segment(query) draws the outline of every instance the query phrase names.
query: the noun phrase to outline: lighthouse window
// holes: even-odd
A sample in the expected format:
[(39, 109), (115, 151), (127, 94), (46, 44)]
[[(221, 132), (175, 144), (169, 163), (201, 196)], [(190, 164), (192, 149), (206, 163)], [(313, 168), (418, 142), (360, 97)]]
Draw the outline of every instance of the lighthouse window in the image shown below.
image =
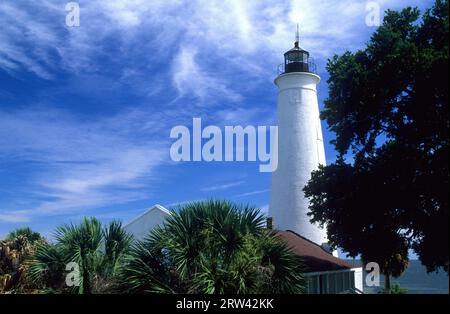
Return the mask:
[(301, 60), (301, 55), (297, 53), (292, 53), (287, 56), (287, 60), (289, 63), (292, 62), (300, 62)]
[(303, 62), (306, 63), (308, 62), (308, 56), (305, 52), (305, 54), (303, 54)]

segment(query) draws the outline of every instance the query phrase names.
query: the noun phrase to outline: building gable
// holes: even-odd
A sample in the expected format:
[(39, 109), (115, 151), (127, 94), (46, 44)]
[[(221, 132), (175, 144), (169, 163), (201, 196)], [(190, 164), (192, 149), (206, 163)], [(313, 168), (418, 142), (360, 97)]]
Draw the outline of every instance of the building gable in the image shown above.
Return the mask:
[(150, 208), (141, 215), (136, 218), (124, 226), (124, 229), (129, 233), (137, 240), (143, 240), (149, 233), (152, 230), (156, 227), (162, 225), (167, 217), (171, 214), (169, 210), (160, 205), (156, 204)]

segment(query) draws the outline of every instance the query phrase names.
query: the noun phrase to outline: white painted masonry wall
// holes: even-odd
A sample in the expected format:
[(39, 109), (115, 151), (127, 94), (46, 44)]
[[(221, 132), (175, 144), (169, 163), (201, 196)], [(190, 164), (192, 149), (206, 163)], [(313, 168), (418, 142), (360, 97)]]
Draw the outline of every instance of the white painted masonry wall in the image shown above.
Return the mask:
[(302, 72), (284, 73), (277, 77), (275, 82), (279, 90), (278, 97), (277, 112), (279, 159), (277, 170), (272, 175), (271, 202), (270, 200), (269, 214), (273, 219), (274, 227), (279, 230), (292, 230), (320, 245), (327, 242), (326, 231), (311, 224), (307, 215), (308, 209), (308, 202), (302, 189), (310, 178), (311, 171), (317, 169), (319, 164), (326, 164), (320, 119), (316, 85), (320, 82), (320, 78), (317, 74)]
[[(353, 293), (359, 294), (363, 292), (363, 273), (361, 267), (331, 271), (313, 272), (303, 274), (307, 280), (307, 293), (312, 294), (330, 294)], [(349, 277), (352, 276), (353, 280)]]
[(353, 270), (355, 273), (354, 277), (355, 287), (357, 289), (360, 291), (364, 291), (363, 284), (363, 268), (361, 267), (359, 268), (354, 268)]
[(152, 207), (143, 214), (124, 226), (124, 229), (129, 233), (137, 240), (141, 240), (145, 238), (149, 233), (152, 230), (158, 225), (162, 225), (164, 221), (170, 214), (170, 213), (167, 209), (160, 205), (155, 205)]

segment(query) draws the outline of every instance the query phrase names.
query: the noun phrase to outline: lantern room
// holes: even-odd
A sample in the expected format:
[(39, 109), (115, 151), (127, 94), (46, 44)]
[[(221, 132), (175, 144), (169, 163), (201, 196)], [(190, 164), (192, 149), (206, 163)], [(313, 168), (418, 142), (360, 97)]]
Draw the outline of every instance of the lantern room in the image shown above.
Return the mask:
[(309, 63), (309, 52), (299, 47), (298, 41), (295, 41), (295, 47), (285, 53), (284, 56), (285, 61), (284, 66), (285, 73), (298, 72), (310, 72)]
[(313, 61), (310, 57), (309, 52), (299, 47), (299, 31), (297, 25), (296, 41), (295, 39), (294, 47), (285, 53), (284, 54), (284, 64), (280, 65), (279, 74), (297, 72), (306, 72), (315, 73), (316, 71), (315, 65)]

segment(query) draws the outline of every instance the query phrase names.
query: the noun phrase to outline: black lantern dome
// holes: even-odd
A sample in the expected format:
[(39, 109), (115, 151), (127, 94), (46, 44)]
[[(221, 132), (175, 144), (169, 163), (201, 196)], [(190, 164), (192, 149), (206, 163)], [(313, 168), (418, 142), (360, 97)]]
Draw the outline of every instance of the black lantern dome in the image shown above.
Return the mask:
[(299, 72), (315, 72), (314, 64), (311, 59), (308, 51), (305, 50), (299, 47), (299, 36), (298, 25), (297, 28), (296, 40), (294, 44), (294, 48), (288, 51), (284, 55), (284, 73)]

